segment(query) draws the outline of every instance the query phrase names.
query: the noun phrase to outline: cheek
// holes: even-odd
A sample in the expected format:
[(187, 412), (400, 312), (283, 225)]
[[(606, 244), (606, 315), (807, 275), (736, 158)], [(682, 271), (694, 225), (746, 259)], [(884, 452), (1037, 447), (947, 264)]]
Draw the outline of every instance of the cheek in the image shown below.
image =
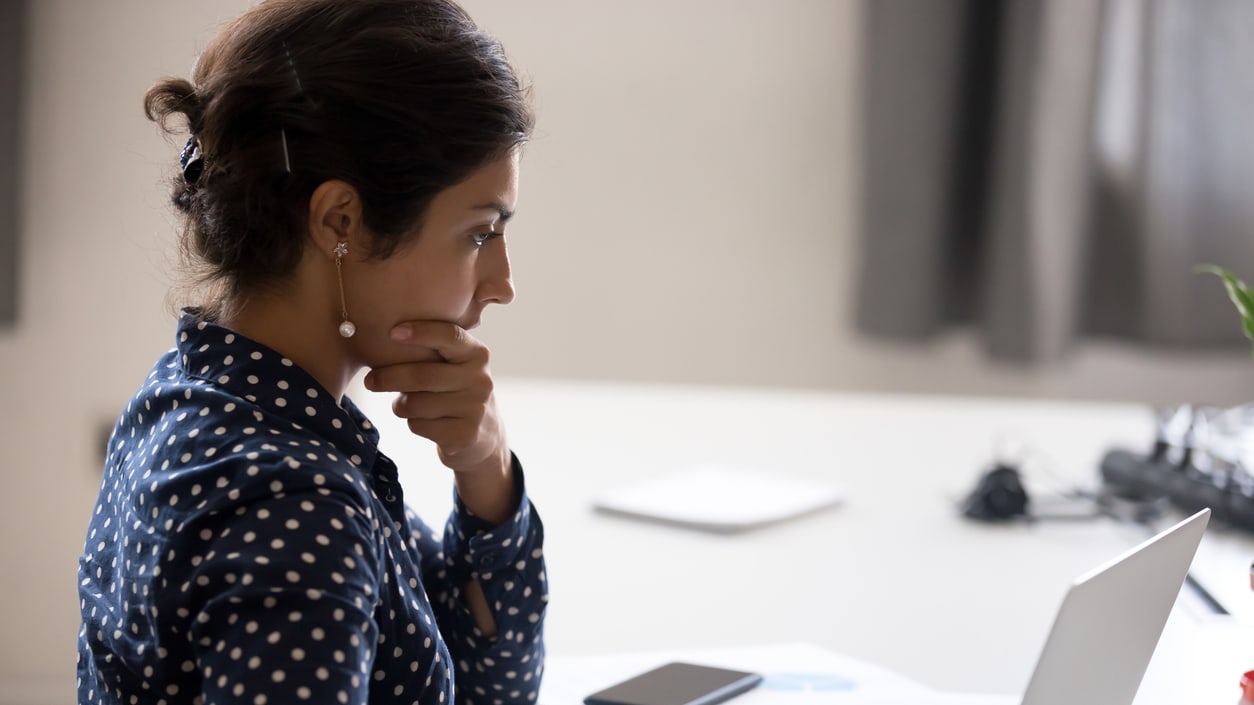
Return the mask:
[(377, 317), (379, 324), (390, 326), (405, 320), (458, 320), (465, 312), (474, 292), (473, 272), (461, 262), (453, 261), (435, 262), (433, 258), (419, 262), (411, 262), (406, 266), (396, 266), (371, 274), (365, 283), (370, 292), (368, 306), (373, 317)]
[(412, 264), (406, 267), (399, 267), (389, 264), (362, 273), (356, 287), (349, 290), (348, 311), (357, 327), (357, 333), (349, 344), (353, 356), (369, 368), (408, 362), (439, 359), (434, 352), (390, 340), (390, 330), (398, 323), (416, 320), (458, 321), (464, 316), (474, 288), (467, 287), (454, 266), (435, 267)]
[(474, 288), (463, 285), (463, 280), (448, 276), (448, 272), (437, 272), (419, 280), (412, 281), (410, 289), (414, 298), (408, 303), (412, 314), (435, 319), (455, 321), (460, 320), (467, 309)]

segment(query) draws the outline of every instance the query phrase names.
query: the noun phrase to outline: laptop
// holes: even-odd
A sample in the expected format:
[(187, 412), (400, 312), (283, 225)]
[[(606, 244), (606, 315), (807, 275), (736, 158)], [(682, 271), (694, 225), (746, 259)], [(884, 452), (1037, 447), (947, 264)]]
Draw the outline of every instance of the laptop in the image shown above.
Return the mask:
[(1064, 599), (1020, 704), (1024, 705), (1131, 705), (1208, 524), (1211, 510), (1204, 509), (1109, 562), (1077, 578)]
[[(899, 693), (855, 696), (841, 701), (872, 705), (1057, 705), (1131, 705), (1142, 680), (1209, 521), (1210, 510), (1205, 509), (1076, 579), (1064, 598), (1023, 697), (945, 693), (910, 694), (905, 700)], [(548, 702), (580, 702), (593, 688), (574, 678), (575, 685), (561, 684), (556, 688), (551, 678), (542, 699)], [(757, 690), (727, 701), (729, 705), (738, 703), (784, 701), (777, 693)], [(739, 667), (754, 670), (751, 658), (733, 659)]]

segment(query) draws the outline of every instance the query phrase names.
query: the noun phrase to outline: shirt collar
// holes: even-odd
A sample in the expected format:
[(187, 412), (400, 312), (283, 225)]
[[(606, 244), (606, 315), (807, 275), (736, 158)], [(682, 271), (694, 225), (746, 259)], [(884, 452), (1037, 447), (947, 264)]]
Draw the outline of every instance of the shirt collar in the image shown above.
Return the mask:
[(288, 422), (294, 430), (308, 430), (332, 443), (356, 465), (368, 469), (374, 466), (379, 438), (378, 430), (346, 395), (340, 403), (310, 374), (277, 351), (217, 324), (202, 319), (196, 309), (186, 307), (181, 313), (177, 330), (176, 347), (181, 365), (187, 375), (224, 390), (256, 406), (259, 412), (265, 412)]

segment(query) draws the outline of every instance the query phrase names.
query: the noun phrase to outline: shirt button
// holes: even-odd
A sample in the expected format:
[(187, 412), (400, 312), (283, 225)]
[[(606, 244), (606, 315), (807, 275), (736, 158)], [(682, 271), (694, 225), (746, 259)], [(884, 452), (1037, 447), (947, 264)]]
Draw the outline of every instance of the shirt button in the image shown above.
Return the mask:
[(478, 567), (482, 570), (489, 570), (495, 562), (496, 557), (494, 553), (486, 553), (479, 556), (478, 561)]

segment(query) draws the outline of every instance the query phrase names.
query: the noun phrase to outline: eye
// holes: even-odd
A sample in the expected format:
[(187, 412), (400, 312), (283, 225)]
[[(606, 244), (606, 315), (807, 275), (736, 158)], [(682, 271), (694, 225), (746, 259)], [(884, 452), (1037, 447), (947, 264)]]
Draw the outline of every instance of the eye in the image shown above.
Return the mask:
[(476, 246), (481, 246), (492, 240), (504, 234), (493, 231), (488, 231), (471, 235), (472, 240)]

